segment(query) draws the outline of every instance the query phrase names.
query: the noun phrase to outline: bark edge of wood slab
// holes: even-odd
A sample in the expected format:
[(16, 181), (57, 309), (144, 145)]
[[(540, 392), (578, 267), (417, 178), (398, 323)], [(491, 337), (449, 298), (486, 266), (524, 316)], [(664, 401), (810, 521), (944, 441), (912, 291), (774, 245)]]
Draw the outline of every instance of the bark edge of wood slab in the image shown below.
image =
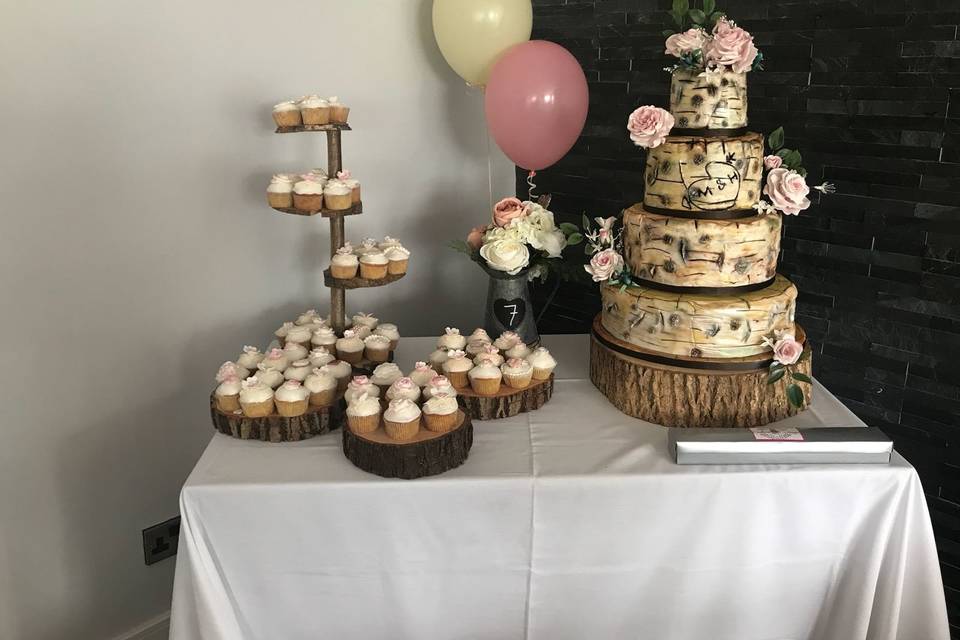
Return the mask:
[(211, 395), (210, 410), (213, 426), (218, 432), (242, 440), (257, 440), (274, 443), (300, 441), (330, 432), (341, 426), (344, 420), (344, 410), (342, 397), (329, 407), (309, 407), (305, 414), (295, 417), (283, 417), (276, 414), (262, 418), (250, 418), (240, 414), (227, 414), (217, 409), (215, 397)]
[(499, 392), (492, 396), (483, 396), (476, 393), (469, 387), (457, 390), (459, 404), (463, 410), (476, 420), (490, 420), (510, 417), (541, 408), (552, 396), (554, 388), (554, 373), (546, 380), (541, 381), (533, 380), (526, 389), (514, 389), (502, 383)]

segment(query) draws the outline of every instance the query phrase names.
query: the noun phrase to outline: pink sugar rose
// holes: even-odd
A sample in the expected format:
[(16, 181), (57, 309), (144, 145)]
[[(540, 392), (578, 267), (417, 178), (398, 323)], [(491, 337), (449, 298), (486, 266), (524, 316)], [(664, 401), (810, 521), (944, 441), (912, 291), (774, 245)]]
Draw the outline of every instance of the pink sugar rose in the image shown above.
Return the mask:
[(713, 30), (713, 37), (706, 42), (703, 48), (706, 62), (711, 65), (722, 66), (730, 66), (734, 72), (739, 73), (749, 71), (758, 52), (753, 42), (753, 38), (750, 34), (727, 19), (723, 18), (718, 20)]
[(509, 197), (503, 199), (496, 204), (494, 208), (493, 219), (495, 225), (501, 227), (505, 226), (514, 219), (524, 216), (526, 213), (523, 203), (517, 198), (513, 197)]
[(774, 357), (776, 361), (784, 365), (790, 365), (796, 363), (799, 359), (803, 351), (803, 346), (791, 335), (786, 335), (775, 342), (773, 349), (774, 351)]
[(782, 158), (777, 155), (768, 155), (763, 158), (764, 167), (768, 170), (776, 169), (782, 166)]
[(768, 196), (776, 209), (787, 215), (796, 215), (810, 207), (810, 202), (807, 196), (810, 190), (803, 177), (797, 173), (781, 167), (772, 170), (768, 173), (763, 193)]
[(489, 228), (485, 225), (481, 225), (473, 228), (469, 233), (466, 239), (467, 244), (474, 250), (478, 250), (482, 245), (484, 235)]
[(585, 270), (592, 276), (593, 281), (598, 282), (603, 282), (608, 280), (615, 275), (620, 272), (623, 267), (623, 259), (614, 249), (609, 248), (594, 254), (590, 261), (590, 264), (584, 266)]
[(630, 137), (634, 144), (647, 148), (654, 148), (663, 143), (675, 123), (674, 117), (666, 110), (653, 106), (641, 106), (629, 115), (627, 128), (630, 133)]
[(708, 37), (703, 30), (698, 28), (691, 28), (684, 32), (674, 34), (668, 37), (665, 43), (665, 53), (679, 58), (686, 52), (697, 50), (702, 48)]

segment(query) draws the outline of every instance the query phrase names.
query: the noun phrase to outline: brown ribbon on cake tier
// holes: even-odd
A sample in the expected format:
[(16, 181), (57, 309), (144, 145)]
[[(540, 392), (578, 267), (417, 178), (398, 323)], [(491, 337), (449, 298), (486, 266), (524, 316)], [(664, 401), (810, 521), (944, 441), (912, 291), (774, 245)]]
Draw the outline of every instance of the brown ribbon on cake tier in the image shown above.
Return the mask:
[(675, 127), (671, 129), (669, 136), (684, 136), (714, 138), (724, 138), (740, 136), (749, 132), (747, 126), (737, 128), (725, 129), (691, 128), (685, 128)]
[(691, 219), (718, 220), (725, 220), (740, 219), (758, 215), (758, 211), (751, 209), (705, 210), (689, 211), (691, 210), (677, 210), (651, 206), (644, 204), (643, 208), (648, 212), (666, 216)]
[(721, 295), (739, 293), (744, 293), (764, 289), (774, 282), (775, 277), (761, 282), (724, 287), (684, 286), (670, 285), (632, 276), (632, 281), (639, 286), (672, 293), (689, 294)]
[(591, 336), (607, 348), (623, 355), (652, 363), (682, 368), (719, 371), (751, 371), (768, 369), (774, 358), (752, 361), (726, 362), (714, 359), (710, 360), (682, 360), (646, 351), (638, 352), (623, 347), (606, 339), (591, 327)]

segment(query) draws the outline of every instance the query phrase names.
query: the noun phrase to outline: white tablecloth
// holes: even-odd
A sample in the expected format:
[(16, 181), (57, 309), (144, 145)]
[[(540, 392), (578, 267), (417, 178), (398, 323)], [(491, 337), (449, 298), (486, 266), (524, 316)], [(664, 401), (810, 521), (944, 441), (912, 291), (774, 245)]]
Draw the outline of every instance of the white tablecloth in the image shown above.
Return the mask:
[[(947, 640), (945, 603), (929, 517), (917, 474), (899, 455), (888, 465), (676, 466), (667, 454), (667, 430), (619, 414), (589, 382), (587, 336), (548, 336), (544, 342), (560, 359), (554, 396), (542, 410), (505, 420), (475, 423), (475, 442), (466, 464), (438, 477), (409, 481), (383, 479), (356, 469), (342, 456), (339, 431), (299, 443), (276, 445), (215, 435), (181, 491), (182, 524), (173, 601), (172, 640), (418, 639), (704, 639), (715, 640), (858, 639)], [(812, 409), (781, 424), (800, 426), (849, 426), (863, 424), (818, 384)], [(429, 351), (430, 339), (403, 339), (397, 359), (404, 369)]]

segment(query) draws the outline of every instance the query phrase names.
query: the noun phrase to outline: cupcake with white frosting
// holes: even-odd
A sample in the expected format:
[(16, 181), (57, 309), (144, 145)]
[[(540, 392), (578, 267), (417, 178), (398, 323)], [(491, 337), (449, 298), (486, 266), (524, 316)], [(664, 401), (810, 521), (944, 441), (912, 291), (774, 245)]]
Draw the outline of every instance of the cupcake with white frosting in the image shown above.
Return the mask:
[(282, 371), (272, 368), (262, 362), (258, 366), (256, 376), (263, 383), (273, 389), (278, 388), (285, 380), (283, 372)]
[(344, 394), (344, 398), (348, 405), (357, 397), (365, 393), (371, 397), (378, 397), (380, 393), (379, 387), (372, 382), (371, 379), (364, 375), (354, 376), (348, 384)]
[(528, 345), (527, 345), (521, 341), (505, 351), (505, 356), (508, 358), (526, 358), (532, 352)]
[(294, 127), (302, 124), (302, 119), (300, 110), (297, 104), (293, 101), (284, 101), (274, 106), (272, 113), (274, 121), (278, 127)]
[(321, 180), (311, 177), (307, 177), (294, 184), (293, 191), (293, 205), (296, 210), (313, 213), (319, 211), (323, 208), (324, 202), (325, 185)]
[(394, 382), (388, 389), (385, 395), (388, 400), (394, 400), (399, 398), (403, 398), (415, 402), (420, 398), (421, 392), (420, 388), (410, 377), (401, 377)]
[(288, 380), (276, 390), (274, 400), (278, 414), (283, 417), (295, 417), (300, 416), (306, 413), (308, 407), (309, 393), (298, 380)]
[(410, 255), (410, 251), (402, 246), (395, 246), (387, 249), (384, 253), (388, 261), (388, 273), (394, 275), (401, 275), (406, 273)]
[(336, 350), (338, 358), (351, 364), (358, 364), (362, 359), (364, 348), (364, 341), (357, 336), (354, 330), (345, 330), (343, 337), (336, 341)]
[(314, 330), (312, 334), (310, 342), (312, 347), (317, 348), (324, 348), (329, 352), (334, 353), (337, 340), (336, 334), (332, 328), (324, 326)]
[(304, 358), (292, 362), (283, 373), (285, 380), (295, 380), (302, 383), (310, 373), (314, 367), (311, 364), (309, 360)]
[(336, 378), (338, 383), (338, 389), (342, 391), (346, 389), (353, 373), (353, 369), (351, 364), (342, 360), (335, 360), (326, 365)]
[(495, 395), (499, 390), (502, 374), (500, 368), (487, 361), (485, 361), (469, 370), (468, 376), (472, 390), (480, 395), (489, 396)]
[(331, 107), (325, 99), (315, 95), (311, 95), (300, 99), (298, 103), (303, 124), (308, 125), (321, 125), (328, 124), (331, 120)]
[(331, 96), (326, 99), (330, 109), (330, 118), (331, 122), (341, 124), (347, 124), (350, 109), (339, 101), (338, 96)]
[(272, 176), (270, 183), (267, 188), (267, 200), (270, 207), (278, 209), (287, 209), (294, 206), (293, 197), (294, 179), (285, 174), (278, 174)]
[(359, 257), (360, 269), (360, 274), (362, 278), (370, 280), (379, 280), (385, 278), (387, 274), (389, 261), (385, 254), (377, 250), (378, 251), (363, 254)]
[(290, 341), (289, 336), (282, 351), (287, 359), (288, 367), (292, 362), (306, 358), (308, 354), (308, 350), (302, 343)]
[(397, 380), (403, 377), (403, 373), (395, 363), (382, 363), (375, 368), (372, 373), (371, 381), (375, 384), (385, 393), (390, 386)]
[(523, 389), (529, 386), (532, 379), (533, 367), (528, 361), (521, 358), (511, 358), (501, 365), (502, 376), (507, 385), (516, 389)]
[(309, 309), (304, 312), (298, 316), (294, 324), (300, 326), (304, 326), (312, 324), (316, 319), (320, 318), (319, 313), (314, 309)]
[(423, 404), (422, 410), (425, 427), (430, 431), (442, 433), (449, 431), (457, 425), (459, 408), (456, 398), (445, 394), (438, 394), (433, 396)]
[(282, 345), (290, 328), (294, 326), (294, 322), (284, 322), (274, 333), (275, 336)]
[(390, 349), (390, 339), (384, 336), (375, 334), (371, 334), (364, 338), (364, 354), (367, 359), (375, 363), (381, 363), (386, 362), (389, 357)]
[(479, 365), (485, 362), (488, 362), (494, 366), (498, 367), (504, 363), (504, 357), (499, 353), (499, 349), (495, 346), (491, 344), (483, 347), (474, 358), (473, 362), (475, 365)]
[(344, 183), (338, 180), (329, 180), (323, 188), (323, 196), (328, 210), (340, 211), (348, 209), (352, 206), (352, 189)]
[(310, 344), (310, 343), (314, 329), (310, 325), (307, 324), (303, 325), (296, 325), (290, 328), (286, 336), (284, 343), (285, 348), (291, 344), (304, 345)]
[(371, 330), (376, 329), (379, 324), (379, 319), (371, 313), (359, 312), (351, 317), (354, 327), (365, 326), (371, 329)]
[(447, 359), (442, 365), (442, 371), (454, 387), (461, 388), (468, 386), (468, 373), (474, 366), (472, 362), (462, 350), (450, 350), (447, 354)]
[(469, 339), (466, 346), (465, 350), (470, 357), (474, 358), (479, 354), (487, 347), (493, 345), (489, 340), (481, 339)]
[(338, 249), (331, 259), (331, 266), (330, 268), (332, 277), (342, 279), (347, 279), (356, 277), (359, 269), (359, 262), (358, 258), (353, 252), (352, 246), (345, 246)]
[(365, 340), (368, 336), (372, 334), (373, 332), (368, 326), (362, 325), (352, 327), (358, 337), (362, 340)]
[(325, 169), (321, 168), (313, 168), (303, 174), (305, 176), (309, 175), (313, 176), (322, 181), (326, 182), (328, 179), (328, 175)]
[(354, 178), (349, 170), (342, 170), (337, 173), (337, 179), (342, 182), (351, 189), (351, 200), (352, 204), (359, 204), (361, 201), (361, 189), (359, 179)]
[(305, 379), (303, 383), (304, 388), (309, 392), (308, 402), (310, 406), (315, 406), (319, 407), (332, 405), (336, 398), (337, 386), (338, 386), (336, 378), (328, 368), (322, 366), (313, 368), (310, 374)]
[(380, 323), (374, 330), (375, 334), (387, 337), (390, 341), (390, 349), (395, 350), (399, 344), (400, 334), (398, 328), (395, 324), (389, 323)]
[(261, 363), (265, 367), (275, 369), (281, 372), (285, 370), (289, 362), (289, 360), (282, 349), (274, 348), (267, 352)]
[(249, 370), (255, 370), (257, 366), (264, 358), (264, 354), (255, 346), (245, 345), (242, 352), (238, 357), (236, 363), (239, 366)]
[(422, 397), (427, 400), (435, 395), (446, 395), (456, 397), (457, 391), (446, 377), (442, 375), (437, 375), (422, 389)]
[(426, 386), (438, 373), (426, 362), (422, 361), (418, 361), (408, 377), (414, 381), (421, 388)]
[(256, 375), (244, 380), (238, 398), (240, 406), (245, 416), (252, 418), (265, 417), (271, 415), (274, 409), (274, 393), (272, 389), (261, 381)]
[(462, 350), (466, 345), (467, 341), (465, 337), (461, 335), (458, 328), (446, 327), (444, 335), (440, 336), (437, 343), (438, 347), (449, 350)]
[(249, 371), (245, 368), (232, 361), (225, 361), (219, 368), (214, 380), (219, 383), (230, 377), (235, 377), (242, 380), (246, 378), (249, 374)]
[(401, 246), (401, 241), (388, 235), (376, 245), (380, 250), (386, 252), (386, 250), (394, 246)]
[(491, 342), (489, 335), (484, 329), (478, 327), (467, 338), (468, 342), (478, 341)]
[(413, 402), (405, 398), (399, 398), (391, 401), (383, 415), (384, 428), (388, 437), (400, 441), (409, 440), (416, 436), (420, 428), (421, 409)]
[(349, 429), (353, 432), (359, 434), (369, 433), (374, 431), (379, 427), (381, 406), (378, 398), (365, 393), (358, 396), (346, 409), (347, 421)]
[(533, 368), (532, 378), (536, 380), (547, 380), (553, 372), (557, 364), (557, 362), (546, 348), (542, 347), (538, 347), (527, 358)]
[(492, 343), (500, 350), (506, 351), (521, 342), (519, 335), (517, 333), (510, 331), (505, 331)]
[(319, 347), (309, 351), (308, 358), (312, 367), (320, 367), (330, 363), (336, 359), (334, 355), (325, 347)]
[(378, 246), (378, 242), (375, 238), (369, 237), (361, 240), (361, 242), (354, 250), (357, 255), (361, 256), (367, 253), (371, 253), (381, 251)]
[(229, 376), (222, 381), (215, 390), (214, 394), (217, 407), (221, 412), (230, 413), (240, 410), (239, 395), (242, 388), (241, 380), (235, 376)]
[(429, 354), (427, 360), (435, 369), (441, 370), (443, 364), (448, 358), (448, 350), (441, 347), (439, 347)]

